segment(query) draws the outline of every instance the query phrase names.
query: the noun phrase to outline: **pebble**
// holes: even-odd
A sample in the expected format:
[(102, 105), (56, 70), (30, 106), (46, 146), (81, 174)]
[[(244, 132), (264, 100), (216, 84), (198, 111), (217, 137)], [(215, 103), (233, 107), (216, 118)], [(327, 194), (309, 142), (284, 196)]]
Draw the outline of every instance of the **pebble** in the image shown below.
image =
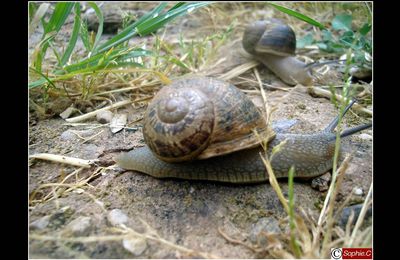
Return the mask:
[[(339, 219), (339, 225), (343, 228), (345, 228), (349, 219), (351, 212), (354, 211), (354, 215), (352, 223), (353, 226), (355, 224), (360, 214), (363, 204), (357, 204), (355, 205), (354, 205), (347, 207), (344, 208)], [(372, 216), (372, 209), (373, 208), (369, 207), (366, 212), (364, 221), (367, 220), (369, 220)]]
[(147, 243), (145, 239), (141, 238), (131, 238), (127, 239), (123, 239), (122, 243), (124, 248), (136, 256), (138, 256), (142, 254), (146, 249), (147, 247)]
[(364, 195), (362, 194), (364, 193), (363, 190), (360, 188), (356, 187), (355, 189), (354, 187), (354, 194), (358, 196)]
[(372, 140), (373, 139), (371, 135), (364, 133), (360, 134), (359, 133), (358, 137), (363, 140)]
[(64, 131), (61, 135), (61, 139), (65, 141), (72, 140), (77, 138), (77, 136), (69, 130)]
[(70, 117), (76, 110), (77, 112), (77, 109), (73, 107), (69, 107), (61, 113), (59, 114), (62, 119), (66, 119)]
[(123, 213), (120, 209), (114, 209), (110, 211), (107, 217), (107, 218), (111, 225), (115, 226), (123, 224), (127, 224), (127, 223), (129, 219), (127, 215)]
[(112, 119), (110, 123), (110, 128), (112, 133), (114, 134), (122, 130), (125, 126), (127, 122), (127, 114), (115, 114)]
[(50, 216), (45, 216), (41, 218), (34, 221), (29, 225), (31, 230), (36, 230), (34, 229), (41, 230), (47, 227), (49, 223)]
[(64, 231), (64, 233), (71, 234), (75, 236), (85, 236), (89, 235), (90, 231), (93, 226), (92, 225), (92, 221), (90, 217), (82, 216), (80, 216), (69, 223), (66, 227)]
[(101, 111), (97, 113), (96, 118), (99, 123), (103, 124), (110, 123), (112, 119), (114, 114), (110, 111), (108, 110), (104, 110), (106, 111)]
[(253, 224), (252, 228), (250, 232), (250, 236), (249, 237), (252, 242), (256, 243), (259, 239), (261, 232), (274, 233), (281, 233), (282, 231), (280, 227), (279, 226), (279, 222), (273, 217), (263, 217), (258, 220), (257, 223)]
[(331, 179), (331, 175), (329, 172), (313, 179), (311, 183), (311, 187), (314, 189), (321, 191), (319, 192), (327, 191), (329, 188), (329, 183)]
[(78, 135), (82, 137), (83, 138), (90, 137), (97, 133), (96, 132), (96, 131), (92, 129), (88, 129), (90, 130), (86, 130), (76, 131), (72, 132), (71, 130), (67, 130), (62, 133), (60, 137), (61, 137), (62, 140), (66, 141), (73, 140), (78, 139), (76, 140), (81, 140), (79, 136), (78, 138)]

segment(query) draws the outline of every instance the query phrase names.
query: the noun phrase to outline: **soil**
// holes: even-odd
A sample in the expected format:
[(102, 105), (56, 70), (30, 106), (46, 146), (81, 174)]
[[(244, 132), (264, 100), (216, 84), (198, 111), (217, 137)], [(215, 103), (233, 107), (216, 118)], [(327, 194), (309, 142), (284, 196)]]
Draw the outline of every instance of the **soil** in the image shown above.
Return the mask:
[[(38, 160), (31, 160), (29, 171), (29, 192), (31, 196), (31, 203), (29, 208), (30, 238), (29, 252), (31, 258), (188, 258), (200, 256), (175, 249), (157, 240), (148, 239), (144, 250), (136, 255), (124, 247), (121, 240), (87, 242), (51, 241), (42, 237), (58, 237), (66, 233), (70, 228), (69, 223), (83, 216), (90, 217), (90, 227), (85, 229), (84, 237), (99, 237), (119, 234), (107, 219), (109, 212), (114, 209), (120, 209), (128, 218), (125, 226), (138, 232), (147, 234), (148, 230), (141, 220), (145, 221), (161, 238), (178, 245), (200, 252), (205, 252), (221, 258), (255, 258), (261, 256), (246, 247), (228, 241), (217, 231), (220, 229), (231, 237), (249, 244), (256, 244), (251, 238), (256, 227), (260, 225), (260, 219), (276, 220), (276, 228), (284, 231), (288, 231), (287, 216), (274, 190), (269, 183), (246, 185), (234, 185), (203, 181), (190, 181), (171, 179), (157, 179), (139, 172), (125, 171), (114, 165), (113, 157), (121, 152), (145, 145), (142, 134), (140, 121), (129, 128), (113, 134), (107, 125), (101, 125), (94, 119), (86, 121), (88, 125), (72, 126), (59, 117), (31, 122), (29, 129), (29, 154), (46, 153), (57, 154), (84, 159), (98, 160), (94, 166), (73, 173), (78, 167)], [(304, 86), (297, 86), (286, 91), (267, 89), (268, 102), (277, 109), (273, 114), (273, 120), (286, 119), (295, 119), (299, 122), (289, 131), (298, 133), (322, 130), (337, 114), (337, 110), (328, 99), (311, 97)], [(337, 198), (340, 204), (354, 188), (361, 189), (362, 193), (354, 198), (350, 203), (358, 203), (363, 201), (372, 182), (372, 141), (355, 134), (343, 141), (344, 151), (353, 155)], [(313, 216), (317, 218), (327, 192), (311, 188), (311, 180), (296, 180), (294, 190), (296, 206), (307, 210)], [(58, 191), (65, 190), (53, 200), (43, 199), (51, 195), (54, 188), (43, 187), (44, 184), (59, 183), (72, 172), (73, 176), (64, 183), (77, 183), (77, 180), (87, 180), (80, 186), (68, 192), (67, 187), (58, 187)], [(127, 114), (129, 123), (143, 114), (145, 107), (126, 106), (112, 112)], [(262, 79), (279, 86), (286, 86), (260, 66), (260, 72)], [(356, 115), (349, 113), (344, 120), (344, 126), (353, 126), (355, 121), (360, 120)], [(50, 224), (34, 229), (32, 223), (47, 216)], [(247, 58), (230, 58), (224, 66), (226, 71), (237, 63)], [(260, 94), (249, 94), (256, 105), (261, 106), (262, 102)], [(232, 79), (232, 83), (245, 90), (254, 87), (241, 84), (238, 79)], [(287, 179), (279, 181), (284, 194), (287, 195)], [(372, 136), (372, 129), (361, 132)], [(98, 169), (102, 169), (101, 174), (93, 175)], [(75, 234), (68, 237), (83, 237)]]

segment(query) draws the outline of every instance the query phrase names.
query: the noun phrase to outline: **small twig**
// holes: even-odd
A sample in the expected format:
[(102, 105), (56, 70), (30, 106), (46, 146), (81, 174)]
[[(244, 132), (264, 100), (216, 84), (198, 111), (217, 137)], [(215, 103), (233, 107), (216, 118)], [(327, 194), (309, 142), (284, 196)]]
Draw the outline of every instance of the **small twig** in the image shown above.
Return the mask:
[(255, 248), (244, 243), (244, 242), (234, 239), (230, 237), (225, 233), (222, 231), (221, 227), (218, 227), (218, 231), (222, 237), (223, 236), (228, 242), (235, 244), (238, 244), (244, 246), (249, 249), (255, 252), (259, 252), (260, 251)]
[(118, 102), (109, 106), (96, 110), (83, 115), (71, 118), (66, 119), (67, 122), (74, 123), (78, 122), (83, 121), (89, 118), (94, 117), (100, 112), (119, 107), (124, 106), (133, 102), (132, 100), (125, 100)]
[(51, 154), (45, 153), (42, 153), (38, 154), (31, 155), (28, 157), (35, 159), (47, 160), (55, 162), (67, 164), (86, 168), (90, 168), (92, 164), (93, 164), (98, 161), (97, 159), (91, 160), (86, 160), (78, 158), (64, 156), (62, 155)]
[(251, 62), (244, 63), (222, 75), (218, 76), (218, 78), (224, 80), (228, 80), (233, 78), (244, 73), (245, 72), (259, 65), (260, 63), (257, 61), (249, 61)]

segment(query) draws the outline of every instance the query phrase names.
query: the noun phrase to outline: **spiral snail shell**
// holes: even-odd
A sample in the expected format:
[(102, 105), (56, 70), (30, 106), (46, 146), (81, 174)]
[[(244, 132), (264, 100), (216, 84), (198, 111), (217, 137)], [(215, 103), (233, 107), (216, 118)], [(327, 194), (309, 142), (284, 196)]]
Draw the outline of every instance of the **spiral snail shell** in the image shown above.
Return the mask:
[(290, 85), (302, 84), (307, 86), (313, 84), (313, 78), (310, 70), (305, 63), (299, 60), (294, 57), (296, 49), (296, 36), (292, 28), (279, 19), (269, 19), (267, 20), (257, 21), (252, 23), (247, 26), (244, 32), (242, 42), (243, 48), (256, 59), (260, 61), (286, 83)]
[(234, 86), (226, 82), (211, 78), (193, 78), (175, 81), (172, 85), (163, 87), (157, 94), (149, 105), (144, 118), (143, 134), (145, 141), (157, 157), (168, 162), (175, 162), (186, 161), (194, 159), (203, 159), (257, 146), (261, 140), (255, 136), (254, 129), (263, 136), (268, 133), (266, 123), (260, 112), (246, 95)]

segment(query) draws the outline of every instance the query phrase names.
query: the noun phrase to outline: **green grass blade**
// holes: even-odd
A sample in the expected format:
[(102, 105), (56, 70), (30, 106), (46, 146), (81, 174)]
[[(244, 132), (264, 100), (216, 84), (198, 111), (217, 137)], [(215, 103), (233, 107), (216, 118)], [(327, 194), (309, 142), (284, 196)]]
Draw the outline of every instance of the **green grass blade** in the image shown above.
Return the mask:
[(64, 66), (69, 59), (76, 44), (78, 37), (80, 29), (81, 19), (80, 20), (81, 10), (80, 3), (76, 3), (75, 6), (75, 16), (73, 29), (70, 40), (66, 49), (61, 59), (60, 66)]
[(62, 26), (63, 26), (75, 3), (69, 2), (61, 2), (56, 4), (54, 11), (49, 21), (44, 29), (44, 35), (52, 31), (56, 31), (58, 32)]
[(268, 4), (272, 6), (278, 10), (285, 13), (289, 15), (297, 18), (308, 23), (321, 29), (326, 29), (325, 26), (313, 19), (305, 15), (287, 8), (273, 3), (268, 2), (267, 4)]
[(41, 49), (35, 50), (33, 60), (33, 65), (37, 71), (41, 71), (41, 66), (43, 58), (45, 54), (45, 52), (49, 46), (49, 42), (53, 40), (55, 36), (56, 33), (54, 32), (47, 34), (46, 36), (39, 44), (39, 48)]
[(103, 33), (103, 29), (104, 19), (103, 15), (101, 11), (97, 5), (97, 4), (93, 2), (89, 2), (88, 5), (94, 9), (97, 16), (99, 20), (99, 24), (95, 40), (92, 48), (95, 49), (99, 42), (102, 34)]
[(105, 59), (101, 63), (109, 62), (117, 60), (117, 62), (131, 58), (143, 56), (149, 56), (154, 54), (149, 51), (138, 48), (132, 50), (125, 47), (113, 50), (108, 54), (106, 59), (104, 54), (102, 53), (97, 54), (89, 58), (82, 61), (65, 67), (64, 70), (68, 73), (74, 72), (94, 66), (98, 65), (101, 59)]
[[(29, 28), (29, 34), (32, 34), (35, 29), (39, 23), (40, 21), (44, 16), (50, 5), (49, 3), (42, 3), (37, 9), (32, 18), (30, 21)], [(29, 11), (32, 12), (30, 11), (34, 8), (30, 5), (34, 3), (30, 3), (29, 7), (30, 7)]]
[(153, 32), (160, 28), (173, 19), (177, 17), (188, 13), (191, 12), (196, 9), (210, 4), (210, 2), (203, 2), (201, 3), (187, 3), (183, 4), (177, 8), (170, 10), (164, 14), (161, 15), (148, 20), (138, 25), (137, 28), (139, 35), (143, 36)]
[[(43, 78), (35, 82), (39, 82), (35, 84), (29, 84), (28, 87), (30, 89), (36, 86), (39, 86), (38, 83), (40, 82), (41, 84), (40, 85), (45, 84), (43, 83), (47, 82), (52, 86), (55, 88), (56, 88), (56, 87), (52, 81), (46, 76), (42, 73), (31, 67), (29, 69), (40, 75)], [(35, 83), (34, 81), (33, 83)]]
[(37, 12), (38, 7), (38, 3), (30, 2), (29, 1), (28, 7), (29, 23), (31, 23), (34, 17), (34, 16)]

